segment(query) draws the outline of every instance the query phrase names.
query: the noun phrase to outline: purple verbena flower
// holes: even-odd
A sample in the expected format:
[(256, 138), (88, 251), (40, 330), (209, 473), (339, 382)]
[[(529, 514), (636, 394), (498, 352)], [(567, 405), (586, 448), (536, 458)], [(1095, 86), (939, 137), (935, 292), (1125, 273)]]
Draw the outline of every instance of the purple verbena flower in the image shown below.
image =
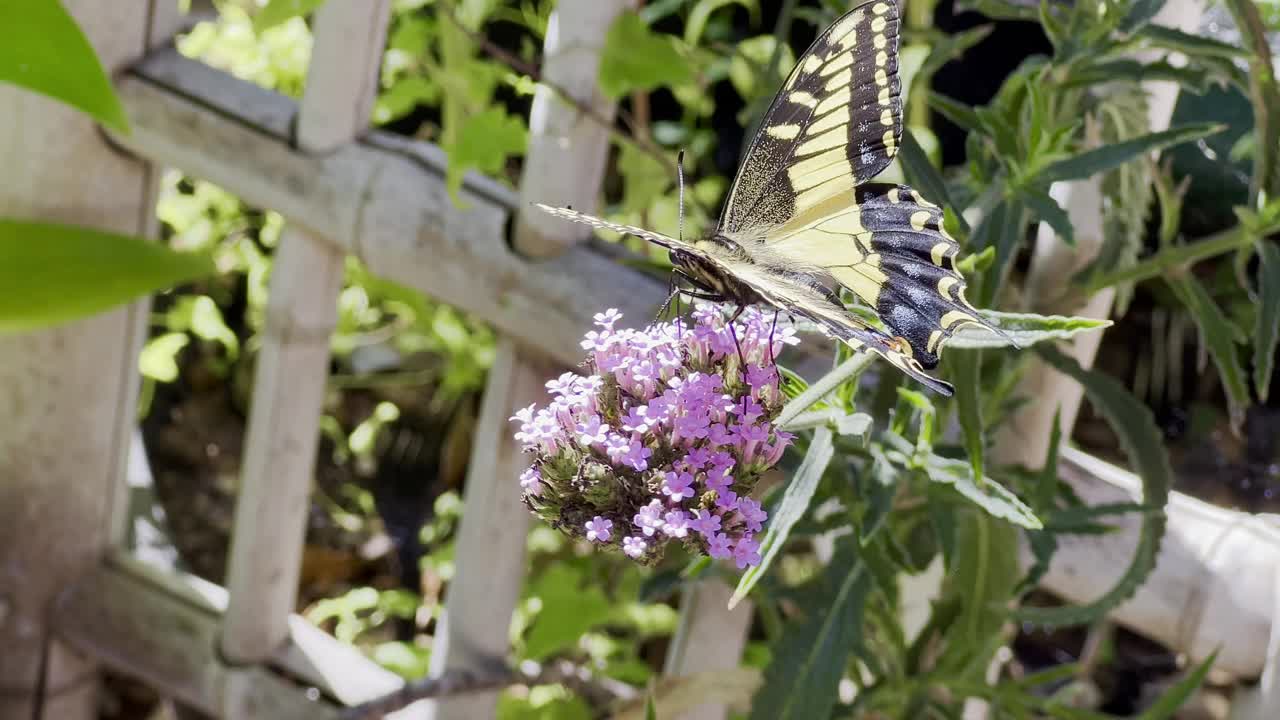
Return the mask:
[(585, 525), (588, 540), (602, 542), (608, 542), (611, 536), (611, 530), (613, 522), (600, 516), (595, 516), (592, 520), (588, 521)]
[(774, 326), (773, 318), (749, 307), (730, 328), (722, 309), (702, 304), (686, 319), (657, 323), (643, 329), (620, 328), (621, 314), (611, 309), (595, 315), (595, 327), (581, 342), (587, 356), (582, 373), (565, 373), (546, 383), (550, 401), (518, 410), (510, 419), (517, 424), (515, 439), (536, 458), (520, 478), (523, 499), (533, 512), (570, 534), (616, 548), (641, 563), (656, 563), (668, 543), (675, 542), (718, 559), (732, 558), (741, 567), (759, 562), (758, 546), (752, 538), (768, 517), (751, 494), (763, 473), (778, 462), (792, 439), (772, 426), (784, 400), (775, 359), (784, 346), (795, 342), (791, 328)]
[(623, 539), (623, 550), (626, 555), (633, 558), (641, 558), (645, 553), (647, 548), (647, 544), (645, 540), (638, 537), (630, 536)]

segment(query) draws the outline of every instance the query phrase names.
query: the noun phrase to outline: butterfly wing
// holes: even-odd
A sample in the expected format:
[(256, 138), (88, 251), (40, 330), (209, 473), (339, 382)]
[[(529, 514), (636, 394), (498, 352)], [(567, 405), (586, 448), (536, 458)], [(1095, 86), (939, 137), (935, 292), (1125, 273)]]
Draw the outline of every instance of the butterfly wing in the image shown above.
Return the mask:
[(723, 270), (750, 287), (766, 301), (785, 312), (803, 317), (826, 328), (830, 333), (855, 349), (873, 351), (907, 374), (938, 393), (949, 396), (954, 392), (952, 386), (925, 373), (919, 362), (904, 350), (902, 343), (892, 336), (863, 322), (832, 297), (820, 284), (819, 276), (793, 271), (783, 275), (771, 268), (753, 263), (722, 259), (717, 262)]
[(610, 230), (622, 234), (632, 235), (671, 250), (680, 250), (701, 255), (691, 244), (654, 232), (638, 227), (610, 222), (597, 217), (566, 208), (550, 206), (540, 203), (533, 203), (537, 208), (554, 216), (565, 220), (598, 228)]
[(719, 228), (722, 233), (747, 232), (750, 228), (779, 224), (830, 197), (843, 196), (881, 172), (897, 153), (901, 132), (900, 81), (898, 75), (898, 12), (896, 0), (866, 0), (840, 18), (812, 44), (799, 60), (766, 113), (744, 159), (726, 201)]
[(954, 265), (960, 246), (942, 227), (943, 212), (906, 186), (887, 184), (865, 184), (852, 192), (853, 202), (835, 197), (769, 232), (751, 248), (755, 261), (766, 267), (807, 268), (829, 275), (838, 284), (850, 290), (875, 312), (894, 336), (906, 341), (902, 351), (926, 370), (937, 366), (942, 345), (963, 325), (979, 324), (997, 333), (965, 298), (965, 281)]

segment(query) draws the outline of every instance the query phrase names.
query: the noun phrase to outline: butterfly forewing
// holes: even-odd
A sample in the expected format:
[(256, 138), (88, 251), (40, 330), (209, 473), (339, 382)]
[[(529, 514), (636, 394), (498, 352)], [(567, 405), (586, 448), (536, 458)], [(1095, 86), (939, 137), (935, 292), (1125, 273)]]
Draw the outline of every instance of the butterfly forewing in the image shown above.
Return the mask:
[(901, 107), (897, 49), (899, 20), (896, 0), (868, 0), (837, 20), (802, 56), (764, 116), (733, 185), (722, 214), (720, 230), (726, 233), (750, 233), (753, 228), (782, 224), (796, 214), (831, 197), (851, 192), (855, 186), (878, 175), (896, 155), (901, 133)]

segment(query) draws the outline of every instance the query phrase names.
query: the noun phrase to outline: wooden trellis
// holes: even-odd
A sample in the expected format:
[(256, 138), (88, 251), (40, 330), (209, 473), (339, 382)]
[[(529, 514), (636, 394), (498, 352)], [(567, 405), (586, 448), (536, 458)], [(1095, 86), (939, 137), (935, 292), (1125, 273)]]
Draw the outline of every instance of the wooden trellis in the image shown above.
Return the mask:
[[(84, 222), (134, 233), (150, 232), (159, 168), (173, 167), (223, 186), (253, 204), (281, 211), (289, 221), (275, 265), (263, 347), (256, 377), (227, 589), (141, 562), (124, 551), (125, 466), (137, 381), (133, 362), (145, 332), (146, 302), (59, 329), (0, 339), (0, 398), (10, 422), (0, 430), (0, 720), (38, 717), (83, 720), (92, 716), (95, 664), (141, 677), (163, 693), (220, 717), (322, 720), (402, 686), (401, 680), (292, 614), (320, 407), (343, 258), (355, 254), (373, 271), (484, 318), (502, 334), (474, 445), (457, 554), (458, 569), (433, 657), (432, 673), (472, 666), (505, 654), (511, 612), (522, 582), (528, 514), (516, 503), (519, 460), (506, 419), (512, 409), (540, 397), (546, 376), (581, 359), (577, 342), (595, 312), (612, 305), (632, 318), (648, 318), (666, 289), (659, 282), (614, 262), (610, 248), (591, 242), (563, 243), (580, 234), (525, 212), (527, 198), (475, 174), (465, 180), (460, 208), (444, 189), (444, 157), (437, 147), (367, 130), (390, 0), (328, 0), (314, 19), (315, 50), (305, 95), (299, 104), (177, 55), (167, 41), (182, 21), (172, 0), (66, 1), (116, 77), (134, 131), (107, 139), (83, 118), (50, 102), (0, 85), (0, 151), (18, 182), (0, 184), (0, 213)], [(1226, 638), (1218, 667), (1240, 678), (1259, 677), (1280, 641), (1268, 641), (1280, 596), (1280, 529), (1263, 519), (1223, 511), (1175, 493), (1160, 567), (1134, 601), (1120, 610), (1121, 620), (1199, 659)], [(609, 140), (603, 129), (542, 89), (536, 99), (525, 173), (539, 176), (538, 199), (590, 208), (597, 197)], [(546, 75), (606, 118), (613, 110), (597, 93), (593, 61), (610, 20), (633, 0), (562, 0), (545, 48)], [(751, 612), (724, 610), (724, 587), (704, 586), (686, 592), (684, 617), (665, 672), (681, 674), (735, 666)], [(1049, 588), (1086, 601), (1110, 580), (1083, 586), (1084, 571), (1132, 554), (1131, 533), (1066, 547), (1047, 580)], [(1067, 453), (1061, 474), (1086, 498), (1132, 497), (1132, 477), (1080, 453)], [(397, 717), (468, 718), (492, 715), (493, 695), (406, 707)], [(713, 705), (687, 717), (724, 717)], [(514, 215), (514, 252), (504, 230)]]

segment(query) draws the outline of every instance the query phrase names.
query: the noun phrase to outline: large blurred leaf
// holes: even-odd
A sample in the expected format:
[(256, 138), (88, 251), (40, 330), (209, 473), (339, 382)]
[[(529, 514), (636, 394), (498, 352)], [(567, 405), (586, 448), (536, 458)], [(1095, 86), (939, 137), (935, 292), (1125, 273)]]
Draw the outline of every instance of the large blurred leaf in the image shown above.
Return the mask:
[(1245, 411), (1249, 403), (1249, 391), (1237, 344), (1244, 340), (1243, 334), (1237, 329), (1200, 282), (1190, 274), (1169, 279), (1169, 284), (1174, 293), (1188, 310), (1200, 331), (1200, 335), (1217, 367), (1227, 395), (1231, 424), (1237, 428), (1243, 421)]
[(1037, 176), (1037, 181), (1043, 183), (1058, 181), (1084, 179), (1096, 174), (1110, 170), (1143, 154), (1192, 140), (1200, 139), (1221, 132), (1225, 126), (1209, 123), (1196, 123), (1183, 125), (1164, 131), (1152, 133), (1125, 142), (1110, 144), (1049, 164)]
[(807, 510), (816, 488), (834, 453), (832, 430), (824, 426), (816, 429), (808, 450), (803, 461), (788, 485), (784, 495), (773, 514), (760, 547), (762, 559), (758, 565), (748, 568), (742, 575), (729, 603), (730, 608), (734, 607), (745, 597), (764, 574), (786, 541), (791, 529)]
[(540, 660), (563, 648), (575, 644), (583, 633), (609, 618), (613, 612), (613, 606), (596, 583), (585, 583), (581, 573), (571, 566), (564, 564), (554, 564), (546, 569), (529, 593), (540, 600), (541, 606), (525, 639), (524, 656), (534, 660)]
[(46, 95), (81, 110), (97, 121), (119, 132), (129, 133), (128, 121), (94, 50), (72, 17), (55, 0), (33, 0), (25, 2), (11, 0), (0, 3), (0, 82), (8, 82)]
[(1259, 398), (1264, 401), (1268, 400), (1270, 379), (1274, 369), (1277, 344), (1280, 339), (1280, 247), (1275, 240), (1267, 239), (1258, 244), (1261, 259), (1259, 274), (1261, 301), (1256, 318), (1254, 338), (1254, 378)]
[(493, 176), (503, 170), (508, 157), (524, 153), (527, 141), (527, 131), (522, 117), (510, 115), (501, 107), (493, 107), (471, 117), (461, 127), (457, 134), (455, 143), (448, 148), (448, 166), (446, 174), (447, 185), (450, 192), (456, 198), (466, 172), (472, 168)]
[(650, 90), (658, 87), (687, 83), (693, 79), (693, 73), (688, 63), (677, 50), (671, 36), (653, 32), (634, 12), (627, 12), (620, 15), (610, 28), (600, 60), (599, 85), (605, 96), (616, 99), (634, 90)]
[[(1107, 421), (1117, 436), (1135, 472), (1143, 480), (1143, 503), (1148, 506), (1164, 508), (1172, 482), (1172, 472), (1161, 432), (1149, 408), (1133, 397), (1121, 383), (1106, 374), (1082, 368), (1075, 360), (1050, 344), (1036, 348), (1040, 356), (1054, 368), (1079, 382), (1091, 404)], [(1022, 607), (1015, 611), (1015, 617), (1050, 626), (1088, 623), (1101, 617), (1132, 596), (1154, 567), (1165, 525), (1165, 513), (1157, 512), (1144, 515), (1134, 556), (1125, 572), (1113, 587), (1088, 605), (1052, 608)]]
[(764, 684), (752, 699), (752, 720), (806, 720), (829, 717), (837, 699), (837, 687), (850, 653), (861, 642), (863, 608), (872, 583), (870, 574), (858, 555), (852, 538), (847, 536), (838, 541), (835, 553), (819, 579), (805, 588), (802, 595), (805, 613), (785, 627), (773, 650), (771, 662), (765, 672)]
[(138, 297), (193, 279), (213, 274), (215, 270), (211, 257), (201, 253), (181, 253), (143, 239), (74, 226), (0, 219), (0, 327), (0, 332), (22, 331), (56, 324), (100, 312)]

